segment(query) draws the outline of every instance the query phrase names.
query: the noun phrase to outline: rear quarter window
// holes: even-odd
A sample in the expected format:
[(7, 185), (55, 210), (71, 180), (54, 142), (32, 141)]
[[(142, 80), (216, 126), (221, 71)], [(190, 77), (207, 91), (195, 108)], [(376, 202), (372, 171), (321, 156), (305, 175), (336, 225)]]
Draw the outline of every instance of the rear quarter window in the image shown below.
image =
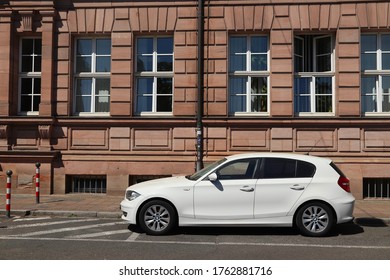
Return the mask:
[(316, 171), (316, 166), (308, 162), (302, 161), (297, 161), (297, 168), (296, 177), (300, 178), (304, 178), (313, 177)]

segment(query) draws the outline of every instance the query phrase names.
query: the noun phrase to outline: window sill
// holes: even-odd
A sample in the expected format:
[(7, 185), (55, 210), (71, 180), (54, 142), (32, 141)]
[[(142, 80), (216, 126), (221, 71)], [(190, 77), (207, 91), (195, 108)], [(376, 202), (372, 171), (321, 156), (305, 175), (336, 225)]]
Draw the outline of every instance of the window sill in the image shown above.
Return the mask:
[(271, 115), (267, 112), (240, 112), (232, 114), (233, 117), (268, 117)]
[(110, 117), (110, 113), (74, 113), (74, 116), (85, 117)]
[(154, 112), (143, 112), (138, 114), (140, 115), (138, 116), (145, 117), (172, 117), (173, 115), (173, 113), (171, 112), (164, 113), (160, 112), (152, 113)]
[(368, 113), (362, 113), (362, 116), (365, 117), (390, 117), (390, 112), (372, 112)]
[(27, 116), (25, 117), (33, 116), (31, 117), (39, 116), (39, 112), (34, 112), (30, 111), (32, 112), (19, 112), (18, 115), (21, 116)]
[(295, 115), (298, 117), (335, 117), (335, 114), (333, 113), (299, 113)]

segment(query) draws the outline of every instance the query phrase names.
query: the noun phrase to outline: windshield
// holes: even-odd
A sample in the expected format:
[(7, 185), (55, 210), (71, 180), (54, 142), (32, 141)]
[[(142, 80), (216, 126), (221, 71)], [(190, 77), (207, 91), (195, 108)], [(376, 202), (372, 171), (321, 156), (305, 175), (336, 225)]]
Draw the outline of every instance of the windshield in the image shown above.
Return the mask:
[(199, 179), (221, 164), (226, 161), (226, 158), (224, 158), (207, 166), (201, 170), (193, 174), (194, 175), (187, 176), (188, 179), (191, 180), (195, 181)]

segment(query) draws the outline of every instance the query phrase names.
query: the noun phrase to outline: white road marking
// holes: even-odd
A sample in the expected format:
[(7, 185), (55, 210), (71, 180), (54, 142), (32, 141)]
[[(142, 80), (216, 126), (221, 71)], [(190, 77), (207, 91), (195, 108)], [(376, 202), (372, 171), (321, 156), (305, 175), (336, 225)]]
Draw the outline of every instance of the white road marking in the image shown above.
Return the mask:
[(164, 244), (193, 245), (197, 246), (201, 245), (214, 246), (259, 246), (259, 247), (263, 246), (267, 247), (271, 246), (284, 247), (300, 247), (323, 248), (331, 248), (354, 249), (371, 249), (386, 250), (390, 250), (390, 246), (372, 246), (364, 245), (366, 246), (352, 245), (331, 245), (309, 244), (292, 244), (276, 243), (272, 243), (232, 242), (196, 242), (176, 241), (138, 240), (133, 241), (123, 240), (97, 239), (82, 239), (60, 238), (38, 237), (33, 238), (21, 236), (0, 236), (0, 239), (5, 240), (9, 239), (12, 240), (28, 240), (51, 241), (72, 241), (95, 242), (114, 242), (119, 243), (128, 242), (132, 243), (155, 244)]
[(130, 231), (127, 229), (123, 230), (108, 231), (95, 233), (86, 234), (76, 235), (71, 235), (64, 238), (73, 238), (71, 239), (87, 238), (103, 236), (115, 235), (116, 234), (128, 233)]
[(133, 242), (137, 239), (140, 234), (138, 233), (133, 232), (127, 239), (126, 241)]
[(47, 217), (49, 216), (45, 217), (37, 217), (31, 218), (33, 217), (27, 218), (20, 218), (14, 219), (14, 222), (30, 221), (44, 220), (51, 219), (51, 217)]
[(96, 224), (83, 226), (75, 227), (69, 227), (57, 229), (42, 231), (33, 232), (21, 234), (12, 235), (18, 237), (26, 237), (42, 235), (55, 233), (59, 233), (63, 232), (80, 230), (85, 229), (96, 228), (108, 226), (123, 224), (127, 224), (127, 222), (111, 222), (113, 223)]
[(30, 224), (26, 224), (14, 226), (10, 226), (6, 228), (9, 229), (26, 228), (33, 227), (46, 226), (55, 225), (72, 223), (83, 222), (95, 221), (99, 220), (98, 218), (95, 218), (91, 219), (85, 219), (69, 220), (52, 222), (40, 223)]

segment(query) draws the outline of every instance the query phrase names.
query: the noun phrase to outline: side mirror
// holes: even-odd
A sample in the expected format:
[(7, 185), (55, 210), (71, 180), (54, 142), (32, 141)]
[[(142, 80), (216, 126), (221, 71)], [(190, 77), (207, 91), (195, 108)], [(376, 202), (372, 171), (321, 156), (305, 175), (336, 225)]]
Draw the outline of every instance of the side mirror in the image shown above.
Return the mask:
[(212, 173), (208, 176), (209, 181), (213, 182), (218, 180), (218, 177), (216, 173), (214, 172)]

